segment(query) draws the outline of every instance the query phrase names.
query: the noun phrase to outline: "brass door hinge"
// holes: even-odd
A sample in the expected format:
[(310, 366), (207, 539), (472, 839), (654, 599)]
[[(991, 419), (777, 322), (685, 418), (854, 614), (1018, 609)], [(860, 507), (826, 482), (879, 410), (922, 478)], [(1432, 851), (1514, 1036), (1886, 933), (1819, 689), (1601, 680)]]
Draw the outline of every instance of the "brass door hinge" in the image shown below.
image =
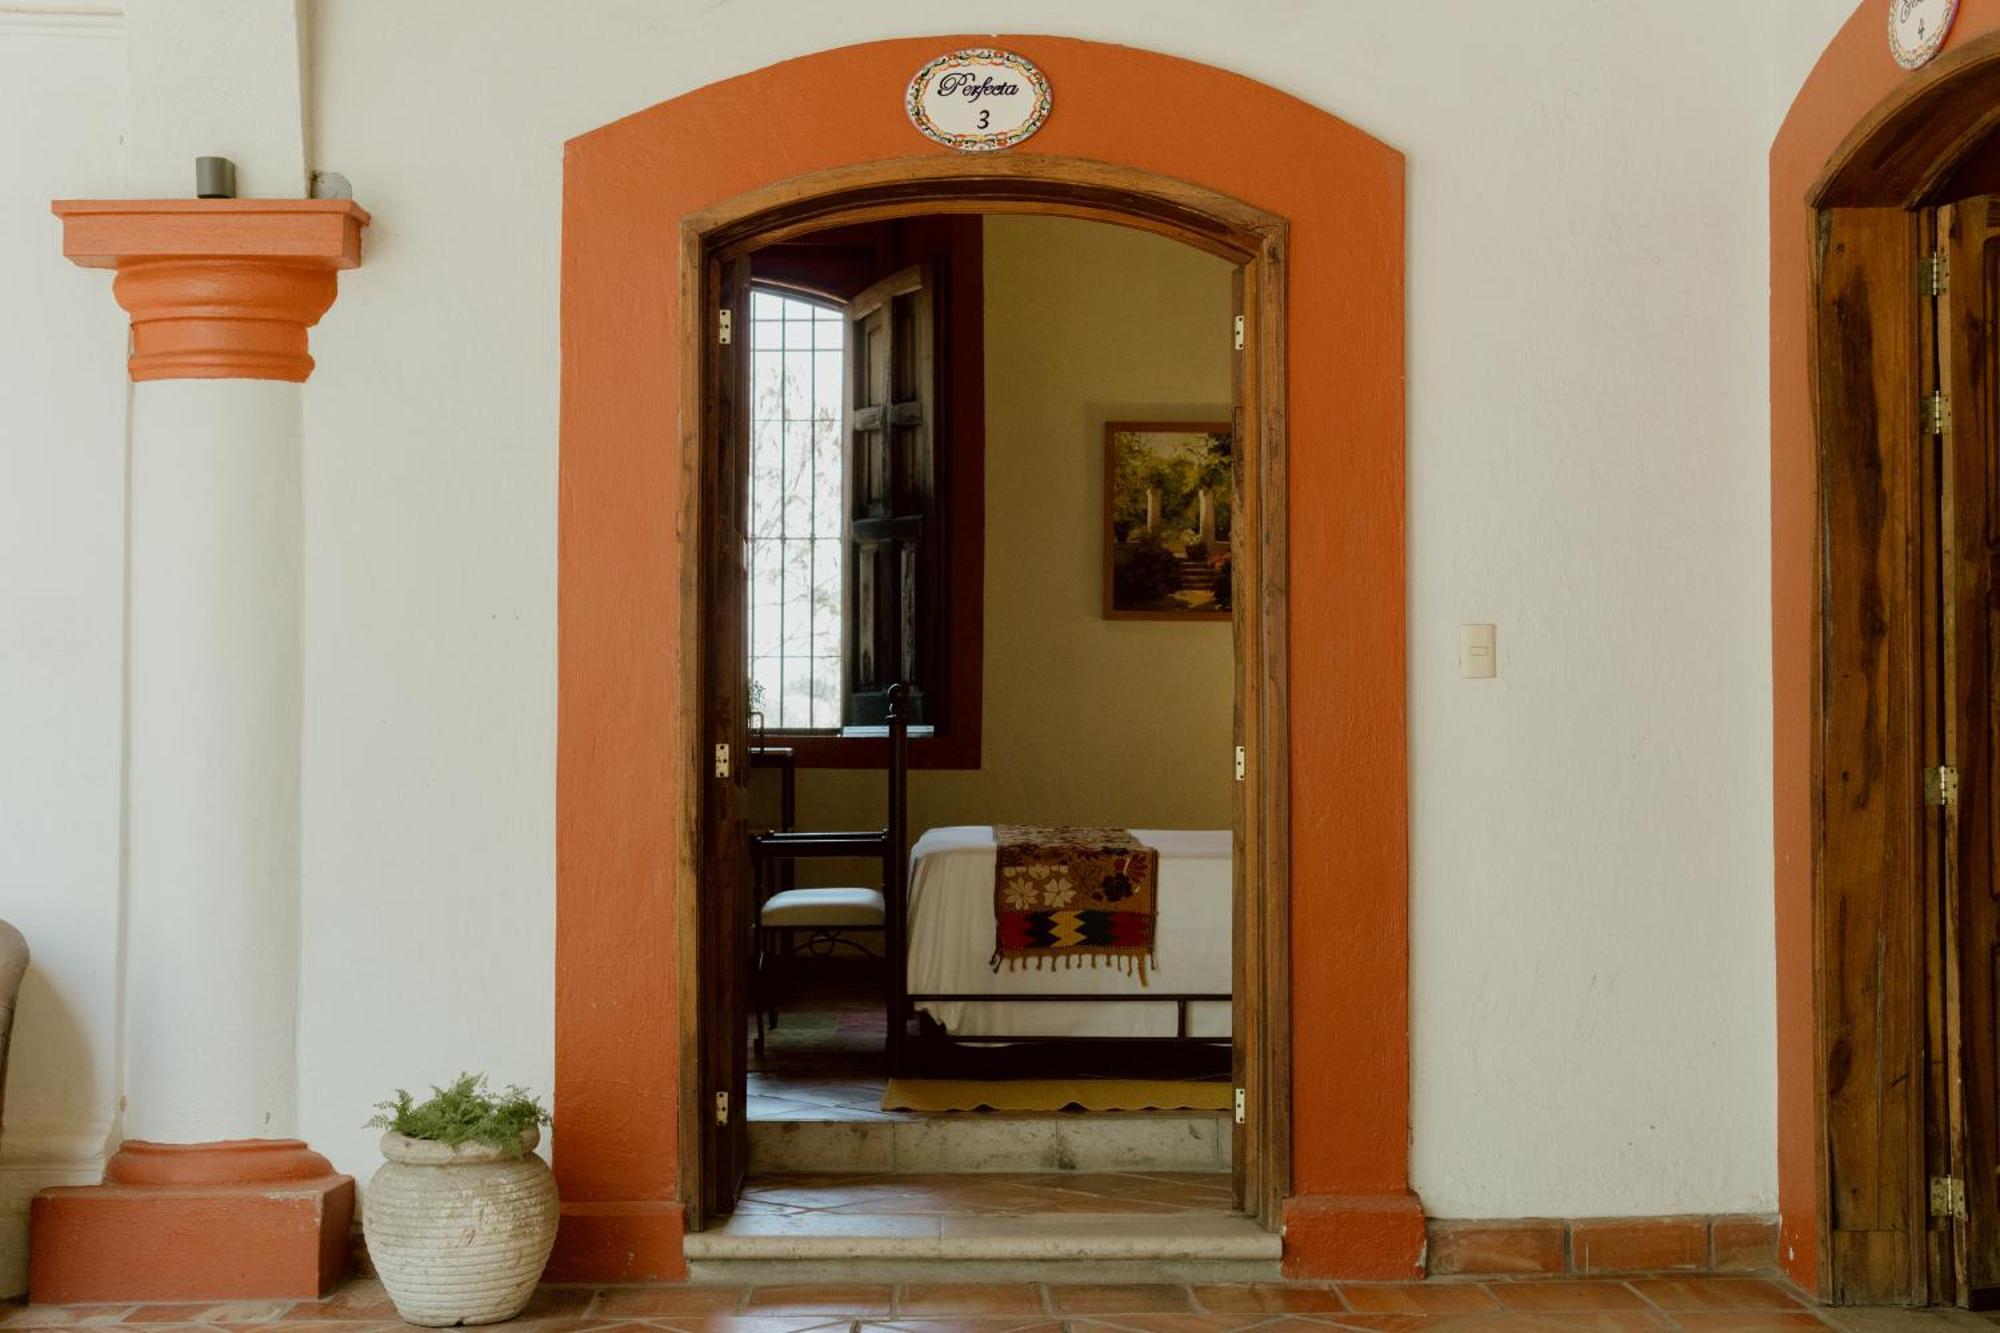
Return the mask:
[(1236, 315), (1233, 320), (1233, 345), (1235, 350), (1242, 351), (1245, 346), (1245, 317), (1241, 315)]
[(1240, 782), (1245, 780), (1246, 776), (1247, 764), (1246, 750), (1244, 746), (1238, 745), (1234, 751), (1234, 779)]
[(1921, 429), (1923, 434), (1929, 436), (1943, 436), (1950, 432), (1952, 416), (1950, 398), (1940, 390), (1929, 395), (1923, 400)]
[(718, 310), (718, 341), (720, 345), (727, 346), (732, 344), (732, 335), (733, 313), (730, 309), (725, 308)]
[(1956, 803), (1959, 783), (1959, 773), (1955, 767), (1944, 766), (1925, 769), (1924, 784), (1925, 804), (1932, 806), (1948, 806)]
[(1932, 1177), (1929, 1186), (1930, 1212), (1933, 1217), (1963, 1219), (1967, 1216), (1963, 1180), (1953, 1177)]
[(714, 748), (714, 775), (718, 778), (727, 778), (731, 775), (732, 765), (731, 746), (727, 743), (719, 743)]
[(1920, 290), (1925, 296), (1938, 297), (1947, 295), (1949, 287), (1949, 252), (1939, 251), (1920, 260)]
[(1246, 1090), (1242, 1088), (1235, 1088), (1234, 1093), (1234, 1122), (1240, 1125), (1246, 1123), (1247, 1115), (1247, 1097)]
[(715, 1105), (714, 1112), (716, 1125), (726, 1125), (730, 1124), (730, 1094), (726, 1091), (720, 1091), (715, 1094)]

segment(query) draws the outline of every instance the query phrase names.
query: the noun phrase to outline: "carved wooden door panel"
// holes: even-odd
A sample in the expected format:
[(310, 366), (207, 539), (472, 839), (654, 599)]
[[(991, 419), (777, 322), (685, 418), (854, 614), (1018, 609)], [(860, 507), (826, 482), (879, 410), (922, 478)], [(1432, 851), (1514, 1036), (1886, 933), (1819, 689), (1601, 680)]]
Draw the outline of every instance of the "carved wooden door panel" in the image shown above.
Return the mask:
[(888, 688), (900, 681), (911, 684), (910, 714), (914, 724), (932, 720), (924, 686), (932, 680), (938, 627), (925, 609), (935, 606), (937, 530), (934, 446), (935, 402), (933, 289), (922, 266), (911, 266), (871, 286), (849, 303), (849, 357), (847, 504), (846, 724), (879, 726), (886, 716)]

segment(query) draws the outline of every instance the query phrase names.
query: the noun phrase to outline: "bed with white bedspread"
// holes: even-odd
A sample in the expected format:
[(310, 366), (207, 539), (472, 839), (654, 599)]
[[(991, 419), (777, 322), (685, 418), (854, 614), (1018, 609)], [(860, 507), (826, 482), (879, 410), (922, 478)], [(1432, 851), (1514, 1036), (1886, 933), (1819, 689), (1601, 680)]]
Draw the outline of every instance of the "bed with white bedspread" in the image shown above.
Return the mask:
[[(993, 967), (996, 937), (994, 898), (997, 846), (992, 826), (955, 826), (930, 829), (919, 838), (911, 852), (907, 933), (907, 990), (912, 1006), (956, 1038), (1228, 1038), (1232, 1018), (1227, 1000), (1190, 1001), (1184, 1031), (1178, 1004), (1150, 997), (1169, 995), (1229, 995), (1232, 982), (1232, 834), (1226, 830), (1130, 830), (1136, 840), (1159, 851), (1155, 956), (1145, 975), (1108, 965), (1053, 968)], [(1080, 1000), (1009, 1002), (1003, 997), (1038, 993), (1089, 997)], [(994, 1001), (926, 998), (991, 994)]]

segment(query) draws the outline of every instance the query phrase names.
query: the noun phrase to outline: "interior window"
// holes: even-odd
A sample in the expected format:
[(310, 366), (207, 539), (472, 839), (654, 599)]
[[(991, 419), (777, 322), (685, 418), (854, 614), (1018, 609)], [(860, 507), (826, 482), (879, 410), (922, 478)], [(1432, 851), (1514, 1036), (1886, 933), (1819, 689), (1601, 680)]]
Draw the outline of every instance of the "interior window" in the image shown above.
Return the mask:
[(770, 289), (752, 289), (751, 442), (749, 489), (749, 660), (752, 711), (772, 731), (833, 731), (843, 725), (843, 558), (844, 532), (843, 400), (845, 319), (840, 308)]
[(752, 256), (738, 372), (746, 376), (746, 652), (751, 724), (805, 768), (881, 766), (890, 688), (906, 685), (905, 710), (920, 767), (977, 768), (979, 760), (983, 606), (983, 316), (980, 220), (954, 217), (844, 229), (765, 247)]

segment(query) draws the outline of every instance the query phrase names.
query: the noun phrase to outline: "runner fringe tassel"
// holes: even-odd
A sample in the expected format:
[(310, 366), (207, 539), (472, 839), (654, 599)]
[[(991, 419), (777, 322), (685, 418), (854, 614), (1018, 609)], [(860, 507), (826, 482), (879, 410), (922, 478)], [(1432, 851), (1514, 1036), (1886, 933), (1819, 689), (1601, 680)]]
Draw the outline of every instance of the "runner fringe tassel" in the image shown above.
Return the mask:
[[(1097, 969), (1100, 957), (1107, 959), (1107, 964), (1129, 976), (1136, 975), (1141, 987), (1149, 985), (1148, 967), (1155, 964), (1150, 951), (1134, 951), (1115, 955), (1099, 951), (1086, 955), (1090, 968)], [(1004, 958), (997, 949), (988, 964), (996, 974), (1004, 964), (1008, 971), (1025, 970), (1026, 964), (1032, 961), (1036, 972), (1042, 971), (1044, 960), (1049, 963), (1048, 971), (1054, 972), (1059, 964), (1065, 970), (1083, 966), (1083, 957), (1073, 954), (1054, 955), (1038, 954), (1028, 957), (1014, 957)]]

